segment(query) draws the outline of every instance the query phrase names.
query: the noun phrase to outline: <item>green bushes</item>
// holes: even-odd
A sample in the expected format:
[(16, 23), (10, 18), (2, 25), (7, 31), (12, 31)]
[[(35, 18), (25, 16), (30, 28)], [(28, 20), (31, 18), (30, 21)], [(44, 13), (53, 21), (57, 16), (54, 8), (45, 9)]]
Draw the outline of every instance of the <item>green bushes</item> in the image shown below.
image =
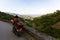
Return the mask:
[(0, 12), (0, 21), (1, 19), (4, 20), (9, 20), (9, 21), (15, 16), (2, 12)]
[[(34, 18), (34, 20), (33, 20), (35, 24), (36, 27), (34, 27), (38, 29), (36, 30), (44, 32), (49, 35), (53, 36), (57, 38), (58, 37), (60, 37), (60, 30), (52, 28), (52, 24), (53, 25), (58, 22), (60, 21), (60, 11), (58, 9), (56, 12), (45, 15), (38, 17)], [(37, 28), (37, 27), (38, 27), (39, 28)]]
[(32, 20), (28, 19), (26, 21), (25, 19), (25, 24), (30, 27), (32, 27)]

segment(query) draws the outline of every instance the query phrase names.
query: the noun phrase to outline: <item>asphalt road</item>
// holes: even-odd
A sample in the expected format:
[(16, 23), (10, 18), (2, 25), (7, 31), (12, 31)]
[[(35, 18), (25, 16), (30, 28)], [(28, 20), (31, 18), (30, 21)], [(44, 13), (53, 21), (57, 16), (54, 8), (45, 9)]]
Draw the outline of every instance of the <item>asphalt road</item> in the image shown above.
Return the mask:
[(5, 22), (0, 21), (0, 40), (27, 40), (24, 36), (18, 37), (15, 35), (14, 34), (12, 31), (12, 27), (14, 27), (10, 24)]

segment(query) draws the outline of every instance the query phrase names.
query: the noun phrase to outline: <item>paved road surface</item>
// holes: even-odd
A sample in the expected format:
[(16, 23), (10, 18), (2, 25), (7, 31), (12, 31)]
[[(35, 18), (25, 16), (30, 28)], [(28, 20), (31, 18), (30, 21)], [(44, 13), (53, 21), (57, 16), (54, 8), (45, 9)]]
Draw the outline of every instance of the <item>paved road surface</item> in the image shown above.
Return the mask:
[(17, 37), (17, 36), (13, 34), (12, 29), (12, 25), (5, 22), (0, 21), (0, 40), (26, 40), (26, 38), (22, 36), (21, 37)]

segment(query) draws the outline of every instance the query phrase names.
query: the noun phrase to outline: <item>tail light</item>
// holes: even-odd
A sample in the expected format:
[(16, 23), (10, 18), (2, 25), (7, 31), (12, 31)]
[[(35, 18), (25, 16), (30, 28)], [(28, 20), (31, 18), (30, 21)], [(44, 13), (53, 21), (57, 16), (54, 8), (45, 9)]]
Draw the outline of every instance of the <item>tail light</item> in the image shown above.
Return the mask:
[(19, 32), (23, 32), (22, 28), (16, 30)]

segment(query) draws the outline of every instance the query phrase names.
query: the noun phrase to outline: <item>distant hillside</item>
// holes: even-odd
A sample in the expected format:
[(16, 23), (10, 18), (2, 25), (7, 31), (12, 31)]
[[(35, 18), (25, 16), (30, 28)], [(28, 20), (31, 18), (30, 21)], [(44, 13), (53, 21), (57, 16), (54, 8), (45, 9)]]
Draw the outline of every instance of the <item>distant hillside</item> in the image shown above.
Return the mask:
[(12, 13), (6, 12), (6, 13), (14, 16), (17, 15), (22, 18), (27, 19), (33, 19), (33, 17), (26, 15), (22, 15), (14, 13)]

